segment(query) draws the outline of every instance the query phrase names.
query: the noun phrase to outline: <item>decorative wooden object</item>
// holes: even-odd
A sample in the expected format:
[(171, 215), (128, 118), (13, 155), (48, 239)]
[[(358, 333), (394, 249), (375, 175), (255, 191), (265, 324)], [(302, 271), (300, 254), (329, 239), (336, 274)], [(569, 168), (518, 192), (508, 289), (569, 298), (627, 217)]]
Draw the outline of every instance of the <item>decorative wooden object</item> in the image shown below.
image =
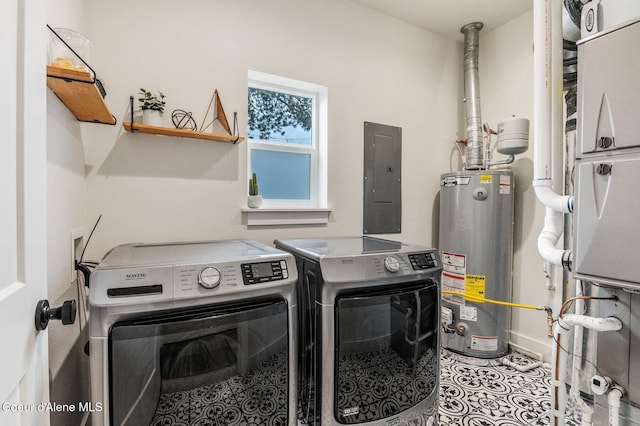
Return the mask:
[[(199, 130), (204, 131), (211, 126), (217, 121), (221, 124), (228, 134), (232, 135), (233, 134), (231, 130), (218, 93), (216, 88), (212, 97), (205, 114)], [(205, 123), (205, 121), (215, 101), (214, 114), (213, 112), (214, 118), (210, 123)]]
[(180, 129), (165, 127), (151, 126), (138, 123), (123, 122), (124, 129), (129, 132), (138, 132), (142, 133), (178, 137), (183, 138), (200, 139), (219, 142), (229, 143), (233, 144), (244, 140), (244, 138), (238, 136), (217, 134), (205, 132), (194, 131), (187, 129)]

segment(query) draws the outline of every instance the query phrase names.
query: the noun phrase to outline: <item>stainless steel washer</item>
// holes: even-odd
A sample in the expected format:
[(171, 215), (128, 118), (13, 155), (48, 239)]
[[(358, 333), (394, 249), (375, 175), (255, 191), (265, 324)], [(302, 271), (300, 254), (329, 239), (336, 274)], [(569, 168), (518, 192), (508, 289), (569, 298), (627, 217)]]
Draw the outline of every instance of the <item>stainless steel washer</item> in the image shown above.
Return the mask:
[(297, 329), (295, 288), (297, 272), (293, 255), (250, 240), (158, 244), (130, 244), (118, 246), (109, 252), (92, 274), (90, 290), (90, 362), (92, 401), (103, 408), (92, 413), (93, 425), (216, 424), (234, 425), (238, 424), (293, 425), (297, 423), (296, 342)]
[(437, 425), (439, 366), (439, 318), (440, 296), (439, 283), (442, 266), (437, 250), (398, 242), (367, 237), (282, 239), (274, 241), (277, 247), (295, 254), (299, 276), (297, 293), (299, 297), (299, 366), (300, 384), (299, 419), (301, 424), (326, 425), (352, 424), (371, 425)]

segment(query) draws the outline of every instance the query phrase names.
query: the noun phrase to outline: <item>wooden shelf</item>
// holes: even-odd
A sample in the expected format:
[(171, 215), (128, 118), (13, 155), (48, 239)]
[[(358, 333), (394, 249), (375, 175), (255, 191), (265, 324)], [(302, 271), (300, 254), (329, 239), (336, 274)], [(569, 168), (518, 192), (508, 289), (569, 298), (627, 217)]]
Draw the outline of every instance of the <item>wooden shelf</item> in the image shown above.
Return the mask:
[(79, 121), (100, 123), (114, 125), (116, 124), (116, 120), (109, 110), (96, 84), (95, 80), (89, 72), (82, 71), (50, 66), (47, 66), (47, 85), (74, 115)]
[(243, 137), (194, 131), (186, 129), (180, 129), (164, 127), (146, 125), (139, 123), (122, 122), (124, 129), (129, 132), (139, 132), (141, 133), (176, 137), (185, 138), (200, 139), (234, 144), (243, 141)]

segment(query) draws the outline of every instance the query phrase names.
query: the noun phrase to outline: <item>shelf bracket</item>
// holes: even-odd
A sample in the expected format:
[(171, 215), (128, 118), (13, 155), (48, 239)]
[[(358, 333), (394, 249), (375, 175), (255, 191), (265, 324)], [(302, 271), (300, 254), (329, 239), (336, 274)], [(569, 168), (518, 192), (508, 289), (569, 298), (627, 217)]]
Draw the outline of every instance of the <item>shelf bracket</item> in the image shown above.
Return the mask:
[(134, 123), (134, 97), (132, 96), (130, 96), (130, 108), (129, 106), (130, 112), (130, 117), (131, 129), (131, 133), (133, 133), (135, 132)]

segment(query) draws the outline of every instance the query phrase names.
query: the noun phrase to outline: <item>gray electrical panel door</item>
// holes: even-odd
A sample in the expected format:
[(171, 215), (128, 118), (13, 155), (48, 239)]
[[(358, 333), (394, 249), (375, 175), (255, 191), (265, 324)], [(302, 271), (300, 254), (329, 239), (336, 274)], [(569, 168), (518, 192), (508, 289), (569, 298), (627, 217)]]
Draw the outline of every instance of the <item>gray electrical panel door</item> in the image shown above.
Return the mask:
[(402, 128), (373, 123), (364, 122), (364, 201), (363, 234), (374, 234), (401, 233), (401, 150)]

